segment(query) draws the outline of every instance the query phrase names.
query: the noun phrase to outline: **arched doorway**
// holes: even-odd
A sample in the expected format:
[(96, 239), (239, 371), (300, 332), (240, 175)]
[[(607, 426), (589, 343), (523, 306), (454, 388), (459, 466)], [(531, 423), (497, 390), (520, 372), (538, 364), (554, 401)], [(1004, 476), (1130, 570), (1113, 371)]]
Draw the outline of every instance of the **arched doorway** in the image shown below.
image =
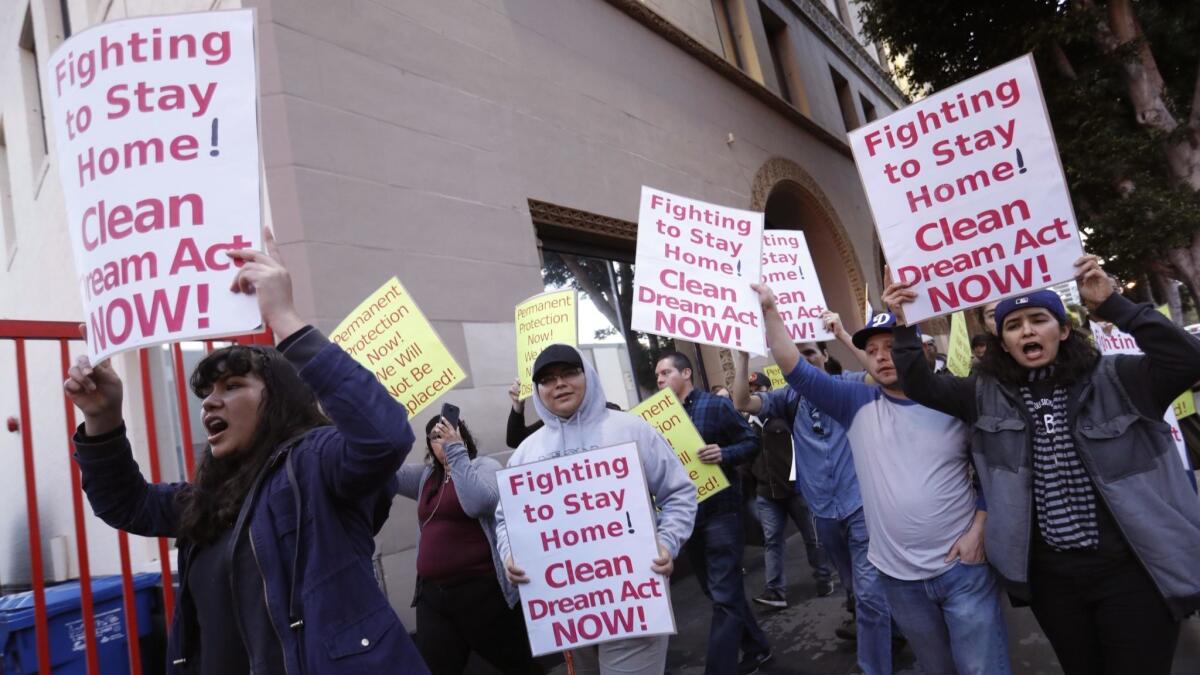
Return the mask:
[(841, 315), (846, 329), (852, 332), (863, 326), (864, 310), (868, 295), (867, 280), (844, 227), (831, 203), (811, 175), (793, 162), (782, 158), (773, 158), (764, 164), (755, 176), (752, 195), (752, 208), (764, 211), (767, 228), (804, 231), (828, 307)]
[[(761, 166), (753, 179), (750, 209), (764, 211), (767, 228), (802, 230), (809, 246), (828, 306), (841, 315), (846, 329), (852, 333), (864, 325), (864, 310), (868, 295), (868, 277), (878, 286), (880, 275), (878, 269), (866, 277), (852, 246), (847, 232), (831, 203), (809, 173), (792, 161), (782, 158), (772, 158)], [(719, 359), (705, 359), (712, 380), (731, 382), (733, 374), (732, 360), (727, 350), (720, 350)], [(847, 367), (857, 370), (858, 366), (847, 351), (836, 345), (829, 345), (835, 355)], [(715, 370), (721, 371), (722, 377), (712, 378)], [(869, 259), (876, 258), (873, 251)]]

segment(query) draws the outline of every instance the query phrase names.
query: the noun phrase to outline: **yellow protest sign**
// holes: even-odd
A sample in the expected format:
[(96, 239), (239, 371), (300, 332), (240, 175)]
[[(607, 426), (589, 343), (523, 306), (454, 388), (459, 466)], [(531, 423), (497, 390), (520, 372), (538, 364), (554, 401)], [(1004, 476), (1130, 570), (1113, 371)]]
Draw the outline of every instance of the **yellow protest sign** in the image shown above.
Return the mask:
[(520, 384), (520, 399), (527, 398), (532, 392), (532, 368), (537, 356), (547, 345), (559, 343), (577, 346), (577, 292), (572, 289), (535, 295), (517, 305), (515, 309), (517, 368)]
[(951, 320), (951, 328), (946, 367), (956, 376), (965, 377), (970, 374), (972, 357), (972, 352), (965, 314), (960, 311), (953, 314)]
[(788, 386), (781, 368), (777, 365), (773, 364), (766, 367), (763, 372), (767, 375), (770, 380), (772, 390), (777, 390)]
[(426, 318), (397, 278), (393, 277), (361, 303), (333, 332), (332, 340), (374, 374), (394, 398), (404, 405), (411, 418), (465, 378), (465, 374), (441, 341)]
[(1173, 403), (1172, 408), (1177, 418), (1181, 418), (1196, 414), (1197, 410), (1194, 396), (1192, 391), (1188, 390), (1179, 396)]
[(640, 417), (656, 428), (672, 447), (697, 489), (697, 501), (701, 502), (730, 485), (719, 465), (702, 463), (695, 453), (706, 444), (691, 421), (683, 407), (669, 388), (664, 388), (635, 407), (630, 412)]

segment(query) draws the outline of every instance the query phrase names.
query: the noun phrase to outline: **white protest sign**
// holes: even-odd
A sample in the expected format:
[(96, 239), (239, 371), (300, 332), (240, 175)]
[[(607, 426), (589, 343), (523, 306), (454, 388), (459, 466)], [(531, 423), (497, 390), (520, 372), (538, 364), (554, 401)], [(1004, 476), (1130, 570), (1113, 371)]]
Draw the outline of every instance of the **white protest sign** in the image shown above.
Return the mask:
[(250, 332), (261, 324), (255, 297), (227, 290), (236, 272), (225, 250), (260, 248), (261, 214), (254, 12), (239, 10), (137, 18), (100, 24), (68, 39), (50, 56), (42, 84), (52, 123), (75, 266), (88, 326), (88, 353), (94, 362), (124, 350), (175, 340)]
[(916, 300), (904, 308), (909, 323), (1034, 290), (1073, 278), (1073, 263), (1082, 253), (1077, 224), (1031, 56), (1025, 56), (979, 75), (849, 133), (850, 142), (886, 258), (897, 281), (915, 282)]
[(757, 295), (749, 286), (760, 279), (763, 214), (706, 203), (643, 186), (639, 215), (635, 281), (636, 292), (631, 324), (632, 329), (701, 343), (727, 347), (760, 355), (766, 352), (762, 315)]
[(762, 279), (776, 294), (779, 313), (793, 342), (821, 341), (834, 339), (834, 335), (825, 329), (820, 317), (827, 307), (803, 232), (798, 230), (771, 230), (764, 231)]
[(531, 579), (520, 587), (520, 599), (534, 656), (624, 638), (675, 633), (667, 579), (650, 571), (652, 560), (658, 557), (655, 523), (636, 443), (632, 442), (503, 469), (497, 475), (512, 561)]
[[(1120, 354), (1141, 355), (1143, 352), (1132, 335), (1121, 330), (1111, 323), (1098, 323), (1091, 320), (1090, 325), (1095, 343), (1101, 354)], [(1184, 467), (1189, 468), (1189, 460), (1185, 441), (1176, 415), (1172, 407), (1168, 407), (1163, 419), (1169, 425), (1172, 437)]]

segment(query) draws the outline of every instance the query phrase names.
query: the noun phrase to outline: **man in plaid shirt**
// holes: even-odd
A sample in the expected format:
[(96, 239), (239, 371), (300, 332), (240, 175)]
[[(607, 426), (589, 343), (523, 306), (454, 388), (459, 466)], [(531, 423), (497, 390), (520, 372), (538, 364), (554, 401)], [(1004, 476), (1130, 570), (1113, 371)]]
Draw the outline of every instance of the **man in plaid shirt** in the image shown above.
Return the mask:
[[(702, 590), (712, 600), (714, 609), (706, 658), (706, 675), (755, 674), (772, 656), (770, 647), (749, 606), (744, 591), (742, 565), (743, 534), (740, 516), (741, 495), (735, 465), (751, 462), (759, 451), (758, 439), (750, 426), (728, 399), (696, 388), (692, 384), (692, 364), (685, 355), (671, 351), (660, 358), (655, 368), (659, 389), (669, 387), (681, 402), (706, 444), (696, 453), (701, 462), (719, 464), (729, 480), (729, 487), (709, 497), (699, 505), (693, 533), (685, 548)], [(745, 653), (738, 663), (739, 647)]]

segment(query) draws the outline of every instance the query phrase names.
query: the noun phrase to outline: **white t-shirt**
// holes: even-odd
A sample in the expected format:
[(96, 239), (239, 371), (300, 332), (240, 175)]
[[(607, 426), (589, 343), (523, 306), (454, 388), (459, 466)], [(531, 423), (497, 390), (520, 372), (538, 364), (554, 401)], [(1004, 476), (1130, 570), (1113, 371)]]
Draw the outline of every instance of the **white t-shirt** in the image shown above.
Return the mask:
[(869, 538), (868, 560), (884, 573), (901, 580), (921, 580), (936, 577), (954, 564), (943, 561), (957, 539), (970, 528), (976, 509), (976, 495), (970, 476), (968, 428), (962, 421), (907, 400), (890, 397), (877, 386), (835, 379), (802, 361), (786, 378), (790, 386), (845, 427), (860, 486)]

